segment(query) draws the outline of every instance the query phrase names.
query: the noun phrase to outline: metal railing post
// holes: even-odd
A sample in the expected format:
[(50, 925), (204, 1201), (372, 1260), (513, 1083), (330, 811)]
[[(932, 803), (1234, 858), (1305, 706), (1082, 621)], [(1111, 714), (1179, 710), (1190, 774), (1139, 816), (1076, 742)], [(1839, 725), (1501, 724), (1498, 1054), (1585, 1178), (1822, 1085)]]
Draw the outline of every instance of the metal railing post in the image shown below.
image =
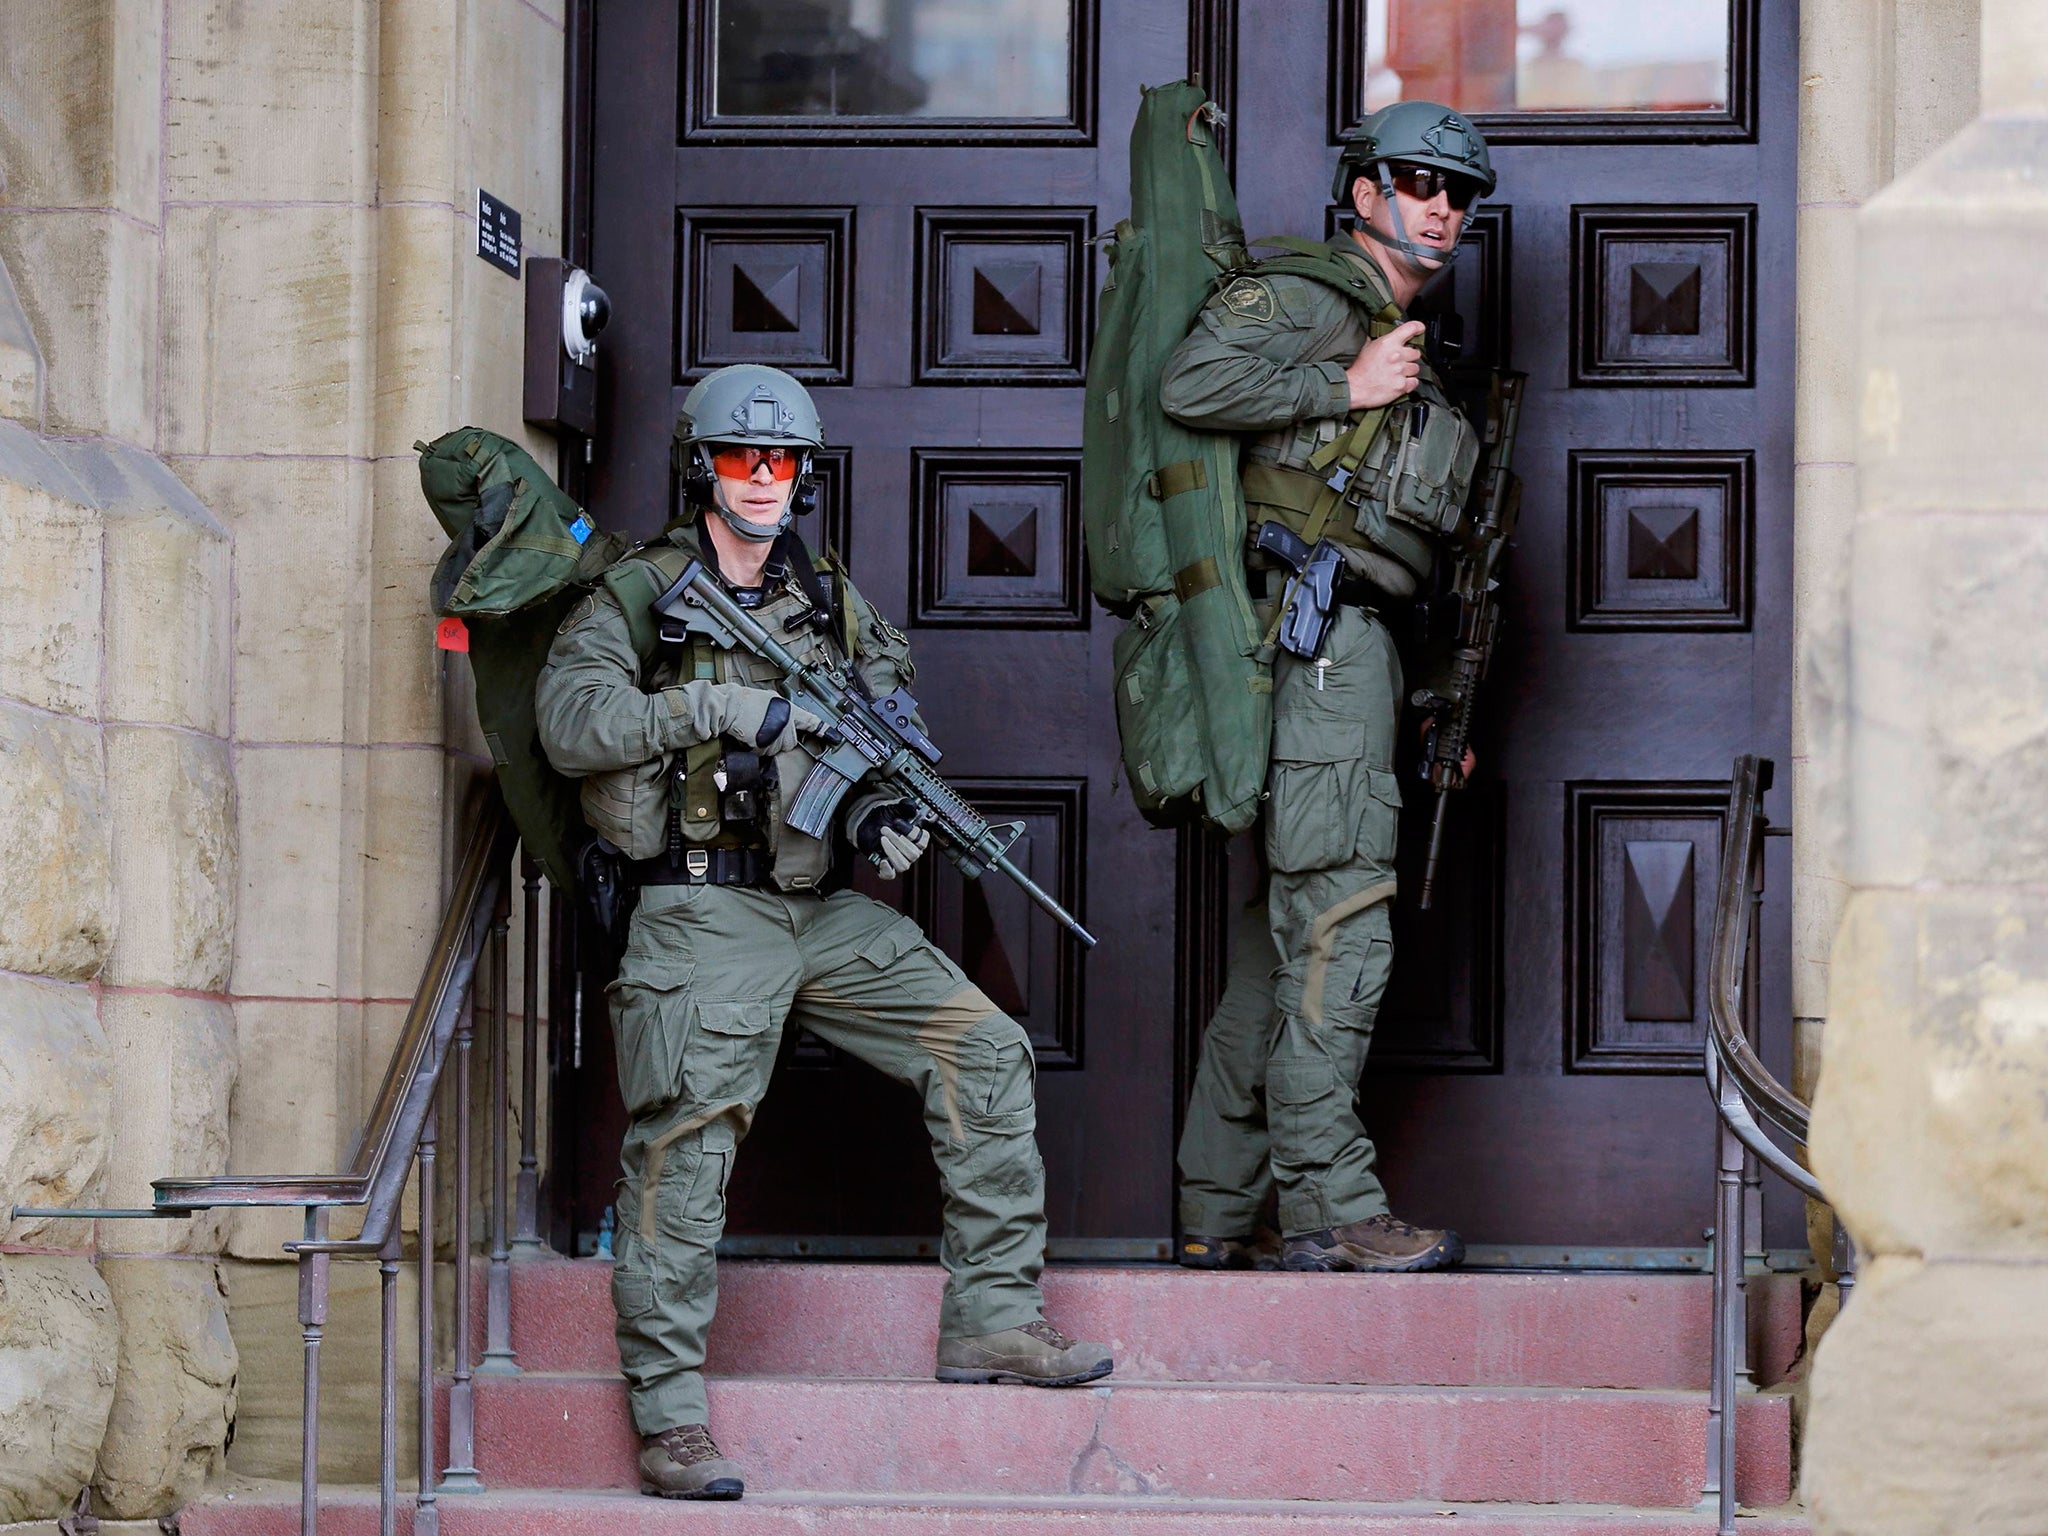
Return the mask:
[[(1748, 934), (1742, 983), (1742, 1018), (1745, 1035), (1752, 1048), (1761, 1049), (1761, 944), (1765, 875), (1765, 835), (1769, 822), (1759, 811), (1748, 857), (1749, 881)], [(1743, 1169), (1744, 1211), (1746, 1240), (1743, 1257), (1746, 1265), (1762, 1270), (1767, 1259), (1764, 1226), (1764, 1194), (1761, 1161), (1745, 1149)], [(1753, 1349), (1745, 1326), (1745, 1345), (1739, 1370), (1744, 1385), (1753, 1386)]]
[(1837, 1314), (1848, 1305), (1857, 1280), (1858, 1257), (1854, 1242), (1841, 1221), (1839, 1213), (1834, 1214), (1833, 1256), (1838, 1296), (1837, 1301)]
[(490, 1118), (491, 1146), (490, 1250), (487, 1269), (485, 1349), (479, 1369), (486, 1374), (511, 1374), (519, 1371), (510, 1339), (510, 1281), (508, 1237), (508, 1138), (509, 1098), (508, 935), (510, 908), (510, 878), (501, 887), (489, 934), (492, 1074)]
[[(302, 1480), (300, 1526), (302, 1536), (316, 1536), (318, 1517), (319, 1428), (321, 1347), (328, 1310), (329, 1255), (322, 1250), (298, 1255), (299, 1311), (304, 1352), (302, 1414)], [(307, 1243), (325, 1242), (329, 1230), (326, 1207), (308, 1206), (305, 1211), (304, 1234)]]
[(380, 1352), (379, 1389), (380, 1423), (379, 1489), (379, 1536), (396, 1536), (397, 1390), (398, 1275), (401, 1240), (399, 1225), (395, 1223), (379, 1254)]
[(1721, 1402), (1717, 1423), (1719, 1536), (1733, 1536), (1737, 1493), (1737, 1380), (1745, 1342), (1744, 1252), (1742, 1171), (1744, 1148), (1725, 1123), (1719, 1130), (1717, 1240), (1714, 1250), (1715, 1278), (1715, 1377), (1712, 1394)]
[(474, 1465), (474, 1407), (470, 1246), (473, 1197), (472, 1144), (472, 1051), (474, 998), (459, 1020), (454, 1034), (455, 1164), (453, 1263), (453, 1370), (448, 1402), (448, 1463), (438, 1490), (443, 1493), (480, 1493), (484, 1487)]
[(417, 1148), (419, 1191), (418, 1318), (418, 1487), (413, 1527), (414, 1536), (438, 1536), (439, 1526), (435, 1476), (436, 1294), (434, 1273), (436, 1242), (436, 1163), (439, 1093), (429, 1103)]
[(523, 903), (523, 989), (520, 1151), (512, 1248), (520, 1256), (537, 1256), (544, 1247), (539, 1233), (537, 1131), (539, 1057), (538, 1048), (538, 1014), (540, 1003), (540, 870), (536, 861), (522, 851)]
[(1705, 1472), (1699, 1509), (1717, 1508), (1723, 1473), (1721, 1453), (1720, 1425), (1727, 1408), (1723, 1401), (1721, 1364), (1722, 1332), (1718, 1322), (1721, 1314), (1722, 1277), (1718, 1256), (1720, 1246), (1717, 1228), (1709, 1227), (1703, 1232), (1710, 1275), (1710, 1365), (1705, 1453)]

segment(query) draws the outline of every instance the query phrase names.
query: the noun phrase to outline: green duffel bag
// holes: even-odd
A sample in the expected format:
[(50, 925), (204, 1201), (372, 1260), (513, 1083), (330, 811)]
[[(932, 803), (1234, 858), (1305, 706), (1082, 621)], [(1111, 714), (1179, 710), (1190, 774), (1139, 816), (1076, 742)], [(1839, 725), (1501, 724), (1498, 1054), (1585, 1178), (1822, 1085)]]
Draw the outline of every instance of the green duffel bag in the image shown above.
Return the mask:
[(1245, 563), (1247, 523), (1235, 434), (1192, 430), (1167, 416), (1158, 401), (1161, 372), (1220, 278), (1242, 268), (1247, 258), (1234, 195), (1208, 126), (1214, 112), (1200, 86), (1179, 82), (1144, 92), (1130, 141), (1132, 212), (1116, 226), (1087, 376), (1084, 404), (1082, 512), (1091, 583), (1098, 602), (1132, 624), (1115, 642), (1116, 704), (1123, 766), (1141, 813), (1156, 826), (1201, 820), (1232, 833), (1254, 822), (1264, 788), (1271, 733), (1271, 651), (1250, 600)]
[(578, 854), (590, 838), (580, 810), (577, 784), (556, 772), (540, 744), (535, 721), (534, 690), (556, 631), (570, 609), (632, 545), (620, 535), (603, 533), (518, 444), (494, 432), (468, 426), (418, 445), (422, 492), (451, 542), (433, 573), (431, 593), (436, 613), (462, 622), (475, 684), (475, 702), (481, 730), (496, 765), (501, 791), (526, 848), (558, 889), (574, 894)]
[(466, 618), (516, 613), (575, 584), (589, 585), (631, 547), (621, 536), (600, 534), (588, 514), (560, 490), (526, 450), (500, 434), (466, 426), (428, 443), (418, 443), (422, 492), (452, 542), (434, 572), (432, 593), (436, 613)]

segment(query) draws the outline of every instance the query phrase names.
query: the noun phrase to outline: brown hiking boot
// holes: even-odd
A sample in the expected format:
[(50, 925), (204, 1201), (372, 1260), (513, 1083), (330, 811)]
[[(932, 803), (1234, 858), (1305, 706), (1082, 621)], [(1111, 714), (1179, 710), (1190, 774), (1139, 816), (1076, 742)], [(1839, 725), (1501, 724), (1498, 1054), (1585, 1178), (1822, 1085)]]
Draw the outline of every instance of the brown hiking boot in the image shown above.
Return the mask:
[(1276, 1230), (1262, 1225), (1249, 1237), (1218, 1237), (1190, 1234), (1183, 1237), (1176, 1255), (1178, 1264), (1194, 1269), (1279, 1271), (1282, 1267), (1282, 1238)]
[(642, 1493), (672, 1499), (736, 1500), (742, 1497), (744, 1484), (739, 1467), (721, 1455), (705, 1424), (687, 1424), (642, 1437), (639, 1464)]
[(1423, 1271), (1454, 1266), (1462, 1261), (1466, 1250), (1458, 1234), (1447, 1229), (1422, 1229), (1383, 1213), (1354, 1222), (1285, 1239), (1283, 1265), (1289, 1271)]
[(1105, 1376), (1113, 1369), (1113, 1360), (1107, 1345), (1072, 1340), (1043, 1319), (1018, 1327), (983, 1336), (939, 1339), (935, 1377), (941, 1382), (1022, 1384), (1051, 1387), (1078, 1385)]

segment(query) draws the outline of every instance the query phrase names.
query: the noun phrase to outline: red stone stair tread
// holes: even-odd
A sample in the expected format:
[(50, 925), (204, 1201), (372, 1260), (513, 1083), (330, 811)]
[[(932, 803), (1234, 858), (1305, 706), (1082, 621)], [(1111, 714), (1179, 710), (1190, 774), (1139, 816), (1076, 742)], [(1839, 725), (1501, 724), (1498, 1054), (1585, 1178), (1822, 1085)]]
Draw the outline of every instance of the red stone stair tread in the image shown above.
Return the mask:
[[(1620, 1273), (1333, 1276), (1198, 1274), (1167, 1268), (1052, 1267), (1044, 1276), (1050, 1313), (1068, 1333), (1110, 1342), (1125, 1378), (1213, 1382), (1363, 1381), (1422, 1384), (1705, 1388), (1709, 1352), (1708, 1281), (1700, 1276)], [(929, 1371), (942, 1275), (933, 1264), (728, 1261), (721, 1265), (720, 1313), (710, 1339), (709, 1373), (819, 1377), (915, 1376)], [(513, 1342), (528, 1369), (615, 1371), (608, 1265), (591, 1261), (541, 1260), (513, 1265)], [(1800, 1323), (1797, 1277), (1775, 1276), (1751, 1287), (1760, 1320), (1762, 1380), (1775, 1381), (1798, 1347)]]
[[(736, 1504), (677, 1504), (620, 1492), (488, 1494), (440, 1499), (441, 1529), (450, 1536), (619, 1536), (689, 1530), (728, 1536), (897, 1536), (1021, 1536), (1037, 1532), (1115, 1532), (1117, 1536), (1258, 1536), (1274, 1531), (1356, 1531), (1378, 1536), (1450, 1536), (1459, 1531), (1506, 1536), (1693, 1536), (1714, 1530), (1712, 1516), (1689, 1511), (1646, 1512), (1609, 1505), (1449, 1504), (1440, 1502), (1303, 1504), (1291, 1501), (1226, 1501), (1114, 1495), (1013, 1498), (923, 1496), (914, 1500), (833, 1493), (756, 1492)], [(298, 1529), (296, 1493), (278, 1492), (228, 1501), (218, 1494), (187, 1509), (181, 1522), (182, 1536), (287, 1536)], [(376, 1528), (376, 1498), (372, 1489), (332, 1489), (323, 1493), (321, 1530), (327, 1536), (369, 1536)], [(1809, 1522), (1796, 1508), (1746, 1512), (1738, 1525), (1742, 1536), (1809, 1536)], [(410, 1528), (410, 1496), (399, 1508), (400, 1529)]]
[[(1597, 1389), (1290, 1386), (1126, 1382), (1069, 1391), (945, 1386), (931, 1381), (740, 1378), (711, 1381), (712, 1420), (722, 1447), (765, 1485), (791, 1489), (1016, 1496), (1129, 1491), (1179, 1497), (1589, 1502), (1674, 1509), (1696, 1499), (1704, 1464), (1705, 1402), (1699, 1393)], [(533, 1374), (477, 1380), (477, 1462), (488, 1483), (535, 1488), (630, 1487), (635, 1446), (622, 1382), (614, 1376)], [(1745, 1398), (1740, 1419), (1742, 1487), (1750, 1498), (1773, 1504), (1791, 1497), (1789, 1400), (1766, 1393)]]

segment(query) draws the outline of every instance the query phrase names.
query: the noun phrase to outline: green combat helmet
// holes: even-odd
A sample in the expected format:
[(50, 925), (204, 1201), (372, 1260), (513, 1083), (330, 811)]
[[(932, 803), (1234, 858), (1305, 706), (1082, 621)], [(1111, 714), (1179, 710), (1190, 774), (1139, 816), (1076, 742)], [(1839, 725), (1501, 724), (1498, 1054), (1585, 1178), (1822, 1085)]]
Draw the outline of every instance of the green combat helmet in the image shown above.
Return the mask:
[(1393, 196), (1390, 162), (1434, 168), (1473, 180), (1481, 197), (1492, 195), (1497, 181), (1484, 137), (1465, 117), (1438, 103), (1408, 100), (1387, 106), (1369, 115), (1349, 137), (1340, 155), (1332, 199), (1348, 210), (1354, 181), (1362, 175), (1374, 179), (1387, 201), (1396, 231), (1391, 238), (1361, 221), (1358, 225), (1368, 236), (1399, 251), (1410, 262), (1426, 271), (1449, 266), (1458, 247), (1443, 251), (1421, 247), (1409, 239)]
[[(776, 368), (755, 364), (736, 364), (716, 370), (697, 383), (687, 394), (673, 430), (672, 463), (683, 479), (685, 499), (709, 505), (737, 535), (754, 542), (770, 542), (786, 529), (795, 515), (812, 510), (815, 503), (812, 454), (823, 448), (821, 423), (811, 396), (795, 378)], [(736, 515), (725, 506), (711, 462), (713, 443), (803, 449), (795, 489), (778, 525), (766, 528)]]

